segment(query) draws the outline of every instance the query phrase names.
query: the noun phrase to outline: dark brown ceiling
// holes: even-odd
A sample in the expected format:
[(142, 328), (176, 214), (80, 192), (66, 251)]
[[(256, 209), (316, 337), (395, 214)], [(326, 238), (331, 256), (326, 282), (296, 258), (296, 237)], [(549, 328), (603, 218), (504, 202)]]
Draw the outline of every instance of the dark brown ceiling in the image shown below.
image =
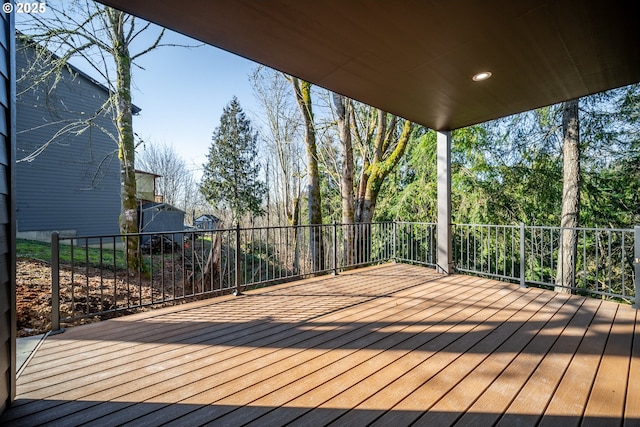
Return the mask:
[[(640, 81), (640, 2), (634, 0), (317, 0), (106, 0), (102, 2), (205, 42), (301, 78), (323, 87), (375, 106), (438, 130), (454, 129)], [(473, 83), (471, 76), (486, 69), (493, 73), (492, 79)]]

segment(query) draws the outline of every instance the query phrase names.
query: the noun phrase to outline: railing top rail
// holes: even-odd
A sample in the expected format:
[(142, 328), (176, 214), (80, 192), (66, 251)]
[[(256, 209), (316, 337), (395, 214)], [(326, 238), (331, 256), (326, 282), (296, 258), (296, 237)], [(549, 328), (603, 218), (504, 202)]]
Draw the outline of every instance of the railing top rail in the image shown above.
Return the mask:
[(482, 224), (462, 223), (452, 223), (452, 226), (465, 227), (490, 227), (495, 228), (499, 227), (504, 228), (519, 228), (520, 226), (521, 225), (503, 224), (505, 225), (495, 224)]
[(194, 234), (212, 232), (218, 232), (233, 231), (236, 229), (200, 229), (196, 230), (185, 230), (163, 231), (156, 231), (135, 233), (121, 234), (91, 235), (66, 236), (58, 233), (58, 240), (74, 240), (97, 239), (122, 238), (129, 237), (155, 236), (160, 235), (190, 234)]
[(618, 228), (604, 227), (570, 227), (548, 226), (538, 226), (532, 225), (534, 226), (525, 226), (525, 228), (538, 229), (566, 230), (585, 231), (598, 231), (619, 232), (633, 232), (633, 229)]
[[(59, 240), (109, 239), (118, 238), (151, 236), (164, 235), (211, 233), (222, 233), (236, 231), (235, 227), (228, 228), (182, 230), (164, 231), (157, 231), (123, 234), (91, 235), (67, 236), (58, 233)], [(581, 227), (565, 227), (553, 226), (525, 225), (524, 229), (551, 230), (555, 231), (566, 230), (585, 231), (589, 232), (600, 231), (611, 232), (634, 233), (634, 228)], [(363, 224), (357, 224), (332, 223), (330, 224), (308, 225), (309, 224), (293, 226), (286, 225), (253, 227), (241, 227), (240, 231), (283, 229), (321, 227), (331, 227), (335, 226), (342, 227), (351, 225), (355, 226)], [(521, 228), (520, 224), (516, 225), (510, 224), (484, 224), (462, 223), (451, 223), (455, 227), (474, 227), (497, 228), (512, 229)], [(398, 224), (400, 225), (413, 224), (431, 226), (437, 226), (437, 223), (427, 222), (397, 221), (382, 221), (367, 224), (374, 225)]]
[[(73, 240), (96, 239), (122, 238), (131, 237), (153, 236), (162, 235), (185, 234), (212, 233), (235, 232), (237, 228), (232, 227), (228, 228), (206, 229), (175, 230), (169, 231), (155, 231), (135, 233), (121, 234), (89, 235), (68, 236), (62, 235), (58, 233), (59, 240)], [(362, 223), (349, 224), (337, 223), (329, 223), (331, 224), (307, 225), (309, 224), (293, 226), (285, 225), (254, 227), (241, 227), (239, 231), (264, 230), (280, 229), (303, 228), (322, 227), (329, 228), (334, 226), (355, 226), (362, 225)], [(370, 225), (380, 225), (393, 224), (393, 221), (385, 221), (383, 222), (378, 222), (366, 223)]]
[[(538, 229), (561, 230), (591, 231), (601, 231), (622, 232), (629, 233), (635, 230), (632, 228), (622, 228), (600, 227), (565, 227), (555, 226), (533, 225), (524, 225), (524, 229)], [(518, 228), (522, 225), (504, 224), (505, 225), (497, 224), (481, 224), (459, 223), (452, 223), (453, 226), (468, 227), (491, 227), (514, 228)]]
[[(303, 228), (322, 227), (329, 228), (334, 226), (357, 226), (366, 224), (364, 223), (360, 223), (348, 224), (338, 222), (334, 223), (330, 223), (309, 225), (310, 224), (298, 225), (294, 226), (286, 225), (269, 226), (253, 227), (241, 227), (240, 231), (253, 230), (278, 229), (279, 228), (283, 229), (288, 228)], [(393, 224), (393, 221), (385, 221), (379, 222), (365, 223), (371, 225), (378, 225)]]

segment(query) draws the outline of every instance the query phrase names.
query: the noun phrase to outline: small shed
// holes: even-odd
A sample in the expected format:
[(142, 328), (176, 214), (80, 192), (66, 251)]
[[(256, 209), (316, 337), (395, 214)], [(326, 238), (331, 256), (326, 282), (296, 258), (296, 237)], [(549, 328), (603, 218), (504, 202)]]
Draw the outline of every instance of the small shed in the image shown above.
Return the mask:
[(218, 224), (221, 220), (214, 215), (210, 214), (204, 214), (206, 215), (201, 215), (194, 220), (194, 225), (197, 229), (206, 230), (214, 230), (217, 228)]
[[(140, 229), (142, 233), (157, 232), (182, 232), (184, 227), (184, 222), (185, 212), (171, 205), (165, 203), (151, 202), (145, 202), (140, 205), (139, 211)], [(177, 242), (182, 243), (182, 234), (176, 234), (174, 238)], [(150, 236), (144, 236), (141, 243), (146, 243)]]

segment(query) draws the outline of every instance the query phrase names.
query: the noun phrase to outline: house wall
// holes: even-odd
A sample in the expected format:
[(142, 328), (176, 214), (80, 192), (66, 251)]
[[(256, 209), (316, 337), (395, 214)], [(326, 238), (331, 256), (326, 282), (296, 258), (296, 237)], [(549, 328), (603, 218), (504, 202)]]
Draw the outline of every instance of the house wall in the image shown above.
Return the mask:
[(155, 176), (150, 174), (145, 174), (136, 172), (136, 189), (137, 193), (136, 195), (138, 199), (150, 201), (155, 201)]
[[(53, 231), (80, 236), (114, 234), (119, 232), (120, 196), (119, 161), (117, 157), (117, 143), (101, 129), (106, 129), (113, 137), (117, 133), (110, 111), (99, 114), (109, 95), (106, 89), (80, 74), (73, 74), (65, 68), (62, 72), (62, 77), (54, 90), (50, 90), (52, 80), (39, 84), (31, 89), (31, 80), (24, 77), (26, 71), (35, 58), (35, 51), (19, 43), (16, 50), (17, 86), (17, 222), (18, 236), (28, 238), (47, 237)], [(56, 138), (39, 154), (28, 161), (24, 160), (54, 137), (62, 127), (71, 125), (80, 118), (95, 117), (95, 125), (76, 127), (84, 131), (77, 135), (67, 133)]]
[(13, 182), (13, 170), (15, 135), (15, 113), (13, 101), (15, 97), (15, 77), (12, 58), (15, 47), (13, 43), (13, 14), (1, 13), (0, 18), (0, 413), (15, 397), (15, 262), (15, 222), (13, 198), (14, 191)]

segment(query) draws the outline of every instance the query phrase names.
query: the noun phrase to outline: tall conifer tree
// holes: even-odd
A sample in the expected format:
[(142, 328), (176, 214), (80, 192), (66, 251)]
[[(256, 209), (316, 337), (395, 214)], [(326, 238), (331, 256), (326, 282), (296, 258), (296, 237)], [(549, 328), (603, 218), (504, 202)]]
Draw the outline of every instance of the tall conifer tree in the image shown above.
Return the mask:
[(229, 104), (225, 107), (220, 119), (220, 125), (215, 129), (207, 157), (207, 161), (204, 165), (204, 173), (200, 188), (201, 192), (210, 203), (219, 204), (231, 211), (234, 224), (238, 223), (243, 215), (249, 213), (260, 216), (263, 212), (262, 206), (262, 196), (266, 191), (266, 186), (258, 177), (260, 166), (257, 160), (257, 140), (258, 134), (254, 131), (250, 122), (246, 117), (236, 97), (233, 97)]

